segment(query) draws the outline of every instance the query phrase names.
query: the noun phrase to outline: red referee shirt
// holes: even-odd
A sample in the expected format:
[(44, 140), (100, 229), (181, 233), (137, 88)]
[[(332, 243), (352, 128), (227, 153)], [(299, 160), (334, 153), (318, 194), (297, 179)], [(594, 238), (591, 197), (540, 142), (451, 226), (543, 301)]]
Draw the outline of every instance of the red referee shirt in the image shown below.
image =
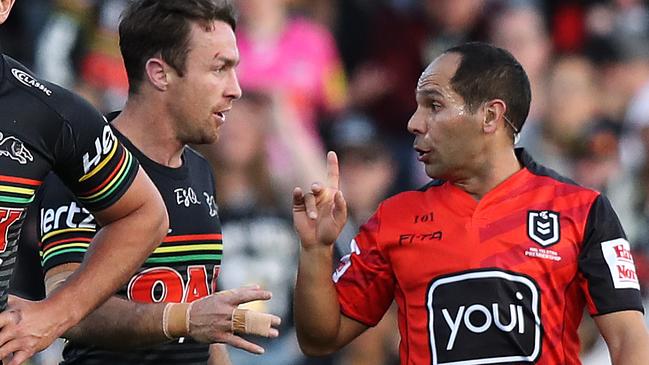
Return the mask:
[(342, 312), (347, 316), (370, 326), (376, 325), (395, 298), (399, 308), (400, 352), (401, 364), (492, 364), (497, 363), (580, 364), (577, 330), (585, 306), (593, 316), (624, 310), (643, 310), (635, 268), (623, 230), (608, 200), (597, 192), (582, 187), (537, 164), (522, 150), (516, 151), (523, 168), (477, 201), (464, 191), (447, 182), (435, 181), (419, 191), (404, 192), (384, 201), (351, 243), (352, 253), (342, 258), (339, 268), (334, 274)]

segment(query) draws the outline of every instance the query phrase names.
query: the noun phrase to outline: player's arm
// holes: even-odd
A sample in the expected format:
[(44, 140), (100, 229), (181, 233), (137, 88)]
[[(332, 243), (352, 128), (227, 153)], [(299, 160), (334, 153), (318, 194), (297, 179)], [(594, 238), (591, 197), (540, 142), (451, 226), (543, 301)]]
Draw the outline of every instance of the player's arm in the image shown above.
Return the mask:
[(19, 364), (27, 359), (32, 353), (43, 349), (63, 333), (109, 297), (144, 260), (160, 241), (166, 232), (168, 224), (163, 202), (156, 188), (143, 171), (139, 171), (126, 192), (111, 206), (96, 213), (96, 217), (103, 227), (96, 235), (79, 270), (69, 277), (64, 284), (44, 300), (36, 302), (21, 300), (13, 301), (4, 312), (0, 313), (0, 358), (4, 358), (11, 353), (15, 354), (9, 365)]
[[(236, 334), (248, 334), (266, 337), (277, 337), (278, 333), (274, 327), (280, 325), (280, 319), (272, 315), (254, 312), (265, 322), (259, 327), (247, 332), (245, 330), (235, 333), (236, 328), (232, 323), (232, 316), (237, 305), (253, 301), (270, 299), (272, 293), (255, 287), (245, 287), (209, 295), (191, 304), (185, 303), (142, 303), (129, 301), (116, 296), (110, 298), (75, 326), (65, 332), (63, 337), (81, 344), (97, 346), (111, 350), (124, 350), (156, 345), (175, 340), (181, 337), (191, 337), (201, 343), (227, 343), (253, 353), (263, 353), (263, 348), (240, 337)], [(51, 292), (80, 266), (75, 263), (67, 263), (48, 270), (45, 279), (47, 293)]]
[(295, 228), (300, 238), (301, 246), (297, 279), (294, 298), (294, 308), (296, 327), (299, 344), (305, 354), (314, 356), (327, 354), (335, 351), (348, 343), (365, 330), (366, 326), (341, 314), (337, 293), (331, 278), (333, 261), (333, 243), (340, 233), (345, 223), (347, 215), (346, 206), (342, 193), (339, 189), (339, 173), (336, 153), (329, 152), (327, 156), (327, 187), (317, 183), (312, 186), (310, 192), (304, 193), (302, 189), (296, 188), (293, 194), (293, 216)]
[(637, 365), (646, 364), (649, 357), (649, 335), (641, 312), (631, 310), (612, 313), (595, 317), (594, 320), (607, 344), (613, 365)]

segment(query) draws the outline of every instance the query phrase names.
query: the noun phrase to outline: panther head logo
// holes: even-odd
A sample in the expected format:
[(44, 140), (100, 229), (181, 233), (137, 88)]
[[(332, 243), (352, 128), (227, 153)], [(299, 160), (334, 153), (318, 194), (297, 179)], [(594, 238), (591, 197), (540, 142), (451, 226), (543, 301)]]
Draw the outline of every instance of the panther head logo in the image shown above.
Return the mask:
[(29, 162), (33, 161), (33, 157), (30, 151), (28, 150), (23, 142), (17, 138), (13, 136), (9, 136), (5, 137), (1, 131), (0, 134), (0, 156), (6, 156), (13, 160), (17, 161), (23, 165)]

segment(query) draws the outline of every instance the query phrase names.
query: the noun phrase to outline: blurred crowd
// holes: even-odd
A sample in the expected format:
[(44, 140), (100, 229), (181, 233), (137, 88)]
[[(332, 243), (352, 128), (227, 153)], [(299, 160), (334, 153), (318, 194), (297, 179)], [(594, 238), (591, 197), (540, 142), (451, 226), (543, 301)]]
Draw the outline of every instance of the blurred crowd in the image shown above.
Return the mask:
[[(333, 149), (340, 153), (342, 186), (350, 208), (350, 221), (336, 245), (339, 256), (348, 253), (348, 243), (358, 226), (371, 215), (380, 200), (398, 191), (420, 187), (428, 180), (415, 158), (406, 124), (415, 107), (414, 88), (422, 69), (446, 48), (470, 40), (488, 41), (511, 51), (526, 69), (532, 84), (532, 108), (518, 144), (528, 149), (536, 160), (586, 186), (600, 190), (608, 196), (619, 215), (634, 250), (640, 280), (649, 286), (649, 45), (649, 3), (638, 0), (235, 0), (241, 16), (237, 31), (241, 61), (238, 72), (244, 95), (229, 115), (219, 142), (200, 151), (212, 162), (217, 180), (218, 204), (224, 228), (225, 253), (219, 286), (224, 289), (255, 282), (273, 291), (274, 297), (264, 309), (284, 317), (281, 339), (267, 343), (264, 364), (392, 365), (397, 363), (396, 348), (398, 341), (395, 314), (390, 312), (378, 327), (371, 329), (336, 357), (309, 360), (300, 355), (291, 323), (291, 293), (295, 278), (298, 246), (290, 218), (290, 190), (324, 177), (324, 150)], [(119, 53), (117, 29), (120, 12), (128, 0), (19, 0), (10, 21), (0, 29), (1, 50), (24, 63), (42, 77), (77, 91), (106, 113), (121, 107), (127, 95), (127, 81)], [(609, 364), (592, 323), (586, 321), (583, 327), (584, 362), (588, 364)], [(232, 351), (233, 364), (257, 364), (261, 359)]]

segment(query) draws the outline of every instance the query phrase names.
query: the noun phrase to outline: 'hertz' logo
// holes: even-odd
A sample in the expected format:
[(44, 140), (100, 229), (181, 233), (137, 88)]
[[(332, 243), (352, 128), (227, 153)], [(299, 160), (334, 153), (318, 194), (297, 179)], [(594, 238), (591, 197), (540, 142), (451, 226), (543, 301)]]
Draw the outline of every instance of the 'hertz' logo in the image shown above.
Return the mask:
[(43, 84), (27, 73), (14, 67), (11, 71), (15, 78), (23, 84), (29, 87), (33, 87), (43, 92), (48, 96), (52, 96), (52, 91)]

